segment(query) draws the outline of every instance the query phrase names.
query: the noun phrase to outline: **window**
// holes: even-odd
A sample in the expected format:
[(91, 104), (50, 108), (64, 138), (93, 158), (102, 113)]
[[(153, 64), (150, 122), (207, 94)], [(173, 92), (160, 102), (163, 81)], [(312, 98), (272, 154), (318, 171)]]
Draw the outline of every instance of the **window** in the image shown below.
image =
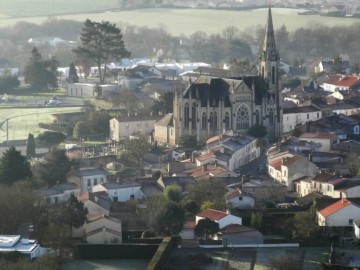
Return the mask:
[(207, 117), (205, 112), (203, 112), (202, 117), (202, 126), (201, 124), (202, 129), (207, 129)]
[(196, 129), (197, 113), (196, 112), (197, 107), (196, 103), (193, 103), (192, 107), (191, 120), (191, 127), (194, 129)]
[(239, 201), (242, 201), (243, 199), (244, 198), (240, 196), (239, 199)]
[(87, 179), (87, 186), (91, 186), (91, 179)]
[(94, 178), (94, 185), (97, 185), (97, 178)]
[(57, 204), (58, 202), (58, 197), (54, 197), (54, 203)]
[(239, 129), (248, 129), (250, 126), (250, 115), (248, 107), (244, 105), (243, 105), (241, 106), (240, 106), (237, 112), (236, 117), (236, 128)]
[(229, 112), (226, 112), (225, 115), (225, 129), (229, 129), (230, 127), (230, 121)]
[(210, 120), (209, 118), (210, 124), (210, 129), (213, 129), (214, 127), (214, 119), (213, 112), (210, 112)]
[(319, 112), (317, 112), (317, 118), (319, 118)]
[(269, 123), (270, 125), (274, 124), (274, 114), (273, 109), (270, 109), (269, 114)]
[(353, 219), (349, 219), (349, 225), (353, 224)]
[(214, 123), (213, 122), (214, 129), (217, 129), (217, 112), (214, 112), (214, 121), (213, 119)]
[(187, 103), (185, 104), (184, 115), (184, 126), (185, 128), (189, 128), (189, 116), (190, 118), (189, 111), (189, 104)]
[(308, 113), (307, 115), (307, 119), (309, 119), (310, 118)]

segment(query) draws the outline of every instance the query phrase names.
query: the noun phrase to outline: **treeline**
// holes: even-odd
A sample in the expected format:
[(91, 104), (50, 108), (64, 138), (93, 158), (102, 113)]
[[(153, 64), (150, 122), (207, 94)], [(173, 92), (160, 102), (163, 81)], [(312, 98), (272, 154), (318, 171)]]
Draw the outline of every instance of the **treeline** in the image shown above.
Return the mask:
[[(209, 35), (202, 31), (196, 32), (189, 36), (173, 36), (163, 25), (156, 28), (142, 27), (120, 23), (126, 47), (131, 53), (132, 58), (140, 57), (157, 58), (159, 62), (188, 60), (206, 62), (211, 64), (215, 67), (222, 67), (223, 63), (232, 60), (247, 60), (251, 63), (258, 62), (257, 52), (263, 41), (265, 32), (265, 26), (255, 26), (241, 31), (233, 26), (226, 27), (221, 33)], [(360, 57), (358, 53), (360, 46), (360, 34), (359, 30), (360, 22), (351, 26), (340, 26), (330, 27), (322, 25), (315, 25), (308, 28), (300, 28), (292, 32), (288, 31), (285, 25), (276, 30), (276, 39), (282, 61), (292, 64), (300, 65), (309, 59), (316, 60), (323, 58), (334, 58), (340, 54), (348, 54), (353, 64), (360, 64)], [(0, 59), (8, 59), (21, 68), (21, 72), (26, 64), (33, 46), (28, 43), (29, 39), (35, 37), (58, 37), (65, 40), (78, 41), (84, 23), (67, 20), (59, 20), (55, 18), (51, 18), (40, 25), (24, 22), (20, 22), (11, 27), (0, 28), (0, 38), (2, 46), (0, 46)], [(69, 66), (76, 58), (71, 45), (64, 45), (53, 48), (46, 44), (38, 47), (39, 52), (43, 55), (48, 55), (55, 58), (61, 66)]]

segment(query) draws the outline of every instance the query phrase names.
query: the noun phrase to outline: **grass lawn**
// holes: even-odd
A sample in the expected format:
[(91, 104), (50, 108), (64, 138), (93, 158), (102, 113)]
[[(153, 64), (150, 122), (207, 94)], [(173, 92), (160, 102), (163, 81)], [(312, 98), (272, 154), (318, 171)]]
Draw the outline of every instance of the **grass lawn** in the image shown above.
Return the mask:
[(77, 269), (86, 270), (139, 270), (146, 269), (148, 262), (147, 260), (127, 260), (76, 260), (67, 262), (62, 265), (62, 270), (79, 270)]
[(53, 120), (52, 114), (59, 113), (63, 113), (78, 112), (82, 110), (82, 107), (61, 107), (56, 108), (52, 107), (42, 107), (38, 108), (0, 108), (0, 142), (6, 141), (6, 119), (10, 119), (8, 122), (9, 125), (8, 130), (8, 136), (9, 140), (17, 140), (26, 139), (29, 132), (33, 133), (36, 136), (40, 132), (38, 124), (41, 123), (51, 123)]
[[(97, 21), (107, 20), (116, 23), (125, 22), (134, 25), (141, 26), (156, 27), (163, 25), (168, 31), (174, 35), (178, 35), (182, 34), (189, 35), (197, 31), (203, 31), (209, 34), (220, 33), (226, 26), (234, 26), (242, 30), (253, 31), (253, 27), (259, 25), (264, 27), (266, 21), (267, 9), (248, 10), (244, 11), (226, 10), (196, 9), (157, 9), (146, 9), (123, 11), (114, 11), (60, 15), (55, 16), (60, 19), (66, 19), (80, 21), (84, 21), (88, 18)], [(351, 25), (360, 20), (355, 18), (347, 18), (327, 17), (315, 15), (297, 15), (302, 10), (294, 9), (289, 9), (273, 8), (273, 17), (275, 29), (280, 28), (284, 23), (289, 31), (302, 27), (313, 27), (321, 25), (334, 26)], [(69, 4), (65, 4), (61, 1), (61, 10), (54, 4), (41, 6), (37, 13), (38, 17), (14, 18), (10, 17), (6, 18), (1, 18), (5, 15), (10, 15), (14, 12), (1, 10), (4, 15), (0, 15), (0, 27), (12, 25), (20, 21), (25, 21), (35, 23), (41, 23), (48, 19), (48, 14), (51, 14), (56, 9), (66, 13), (66, 7), (70, 6), (70, 1), (64, 1)], [(106, 1), (87, 1), (85, 7), (89, 9), (89, 3), (104, 2)], [(46, 6), (54, 9), (47, 12), (43, 13)], [(33, 1), (28, 0), (22, 2), (30, 2), (33, 6)], [(47, 1), (36, 0), (37, 4), (38, 3)], [(16, 8), (16, 15), (20, 11)], [(9, 8), (13, 6), (8, 4)], [(45, 15), (40, 16), (41, 13)]]

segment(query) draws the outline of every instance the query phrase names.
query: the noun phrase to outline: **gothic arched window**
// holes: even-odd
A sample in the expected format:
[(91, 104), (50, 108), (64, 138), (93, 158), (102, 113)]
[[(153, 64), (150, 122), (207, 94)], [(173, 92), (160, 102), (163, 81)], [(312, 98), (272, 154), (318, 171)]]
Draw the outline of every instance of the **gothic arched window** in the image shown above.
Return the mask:
[(189, 104), (187, 103), (185, 104), (184, 113), (184, 126), (185, 128), (189, 128)]
[(270, 109), (269, 112), (269, 122), (270, 126), (272, 124), (274, 124), (274, 114), (273, 109)]
[(239, 129), (248, 129), (250, 126), (250, 112), (248, 107), (243, 105), (239, 107), (238, 111), (237, 109), (236, 120), (236, 128)]
[(213, 112), (210, 112), (210, 120), (209, 118), (210, 125), (210, 129), (213, 129), (214, 127), (213, 123), (214, 125), (214, 119)]
[(205, 112), (203, 112), (202, 115), (202, 129), (207, 129), (207, 116)]
[(214, 129), (217, 129), (217, 112), (214, 112), (214, 120), (213, 118), (214, 124), (213, 122)]
[(229, 129), (230, 127), (230, 119), (229, 112), (226, 112), (225, 115), (225, 129)]
[(255, 123), (256, 125), (260, 125), (260, 119), (259, 112), (257, 109), (255, 116)]
[(192, 108), (191, 120), (192, 126), (190, 126), (194, 129), (196, 129), (197, 113), (196, 111), (197, 107), (196, 103), (193, 103)]
[(276, 73), (274, 65), (272, 68), (272, 84), (275, 84), (276, 82)]

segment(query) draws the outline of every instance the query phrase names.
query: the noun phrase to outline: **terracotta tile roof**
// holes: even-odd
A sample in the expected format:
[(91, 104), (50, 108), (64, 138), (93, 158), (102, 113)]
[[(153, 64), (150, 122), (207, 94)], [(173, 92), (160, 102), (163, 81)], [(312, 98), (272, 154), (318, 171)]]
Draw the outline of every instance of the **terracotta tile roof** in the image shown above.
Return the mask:
[(332, 76), (329, 81), (326, 81), (325, 84), (329, 84), (338, 86), (347, 87), (351, 87), (355, 85), (359, 80), (359, 77), (357, 76), (345, 75), (337, 74), (333, 76)]
[(196, 157), (195, 159), (201, 162), (202, 161), (210, 159), (215, 158), (215, 157), (214, 153), (210, 152), (208, 153), (206, 153)]
[(352, 203), (346, 199), (340, 199), (340, 200), (323, 209), (319, 212), (323, 217), (327, 217), (340, 210), (350, 205)]
[(188, 220), (190, 221), (186, 221), (184, 224), (183, 229), (194, 229), (196, 226), (196, 221), (194, 220)]
[(214, 177), (219, 175), (225, 173), (232, 175), (234, 173), (218, 165), (217, 166), (209, 164), (206, 164), (206, 169), (207, 170), (203, 171), (203, 166), (199, 166), (185, 171), (183, 173), (191, 176), (195, 179), (200, 178), (206, 176), (210, 176)]
[(297, 161), (301, 159), (301, 156), (299, 155), (295, 155), (292, 157), (284, 158), (283, 161), (283, 165), (285, 166), (289, 166), (293, 164)]
[(206, 142), (206, 144), (209, 144), (213, 142), (218, 141), (222, 138), (223, 134), (218, 134), (220, 135), (217, 135), (208, 139)]
[(279, 171), (281, 170), (281, 166), (283, 162), (282, 158), (280, 159), (274, 160), (269, 162), (269, 166), (274, 168), (275, 169)]
[(331, 139), (337, 136), (335, 135), (337, 134), (329, 133), (306, 133), (302, 134), (299, 138), (305, 138), (309, 139), (313, 138), (322, 139)]
[(224, 212), (216, 210), (211, 209), (207, 209), (197, 214), (198, 217), (207, 218), (211, 219), (216, 221), (221, 219), (228, 215), (226, 212)]

